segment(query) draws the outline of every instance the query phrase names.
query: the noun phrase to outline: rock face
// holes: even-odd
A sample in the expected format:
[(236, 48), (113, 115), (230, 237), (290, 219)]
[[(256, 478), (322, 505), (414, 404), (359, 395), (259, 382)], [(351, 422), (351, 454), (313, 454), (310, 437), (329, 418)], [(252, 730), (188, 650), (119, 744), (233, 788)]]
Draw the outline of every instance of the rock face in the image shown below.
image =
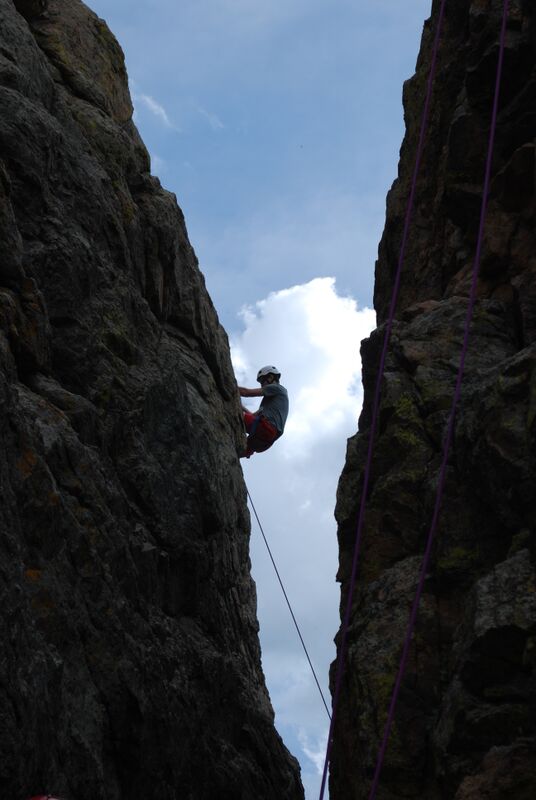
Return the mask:
[[(419, 798), (427, 800), (536, 797), (536, 199), (536, 7), (532, 1), (511, 0), (502, 91), (480, 281), (463, 388), (437, 536), (378, 794), (382, 799)], [(356, 593), (349, 635), (349, 649), (332, 761), (331, 800), (359, 800), (368, 794), (432, 514), (444, 433), (458, 366), (477, 235), (503, 0), (452, 0), (447, 3), (430, 122), (393, 335), (384, 379), (380, 421)], [(346, 601), (377, 366), (400, 242), (439, 4), (434, 1), (431, 20), (426, 23), (416, 74), (404, 87), (407, 133), (401, 152), (399, 175), (388, 197), (386, 226), (377, 262), (375, 302), (380, 327), (363, 345), (365, 400), (358, 434), (349, 441), (347, 460), (338, 488), (338, 512), (342, 603)]]
[(104, 23), (78, 0), (0, 0), (0, 597), (0, 797), (17, 800), (48, 791), (71, 800), (234, 800), (303, 798), (297, 765), (278, 737), (260, 666), (254, 588), (248, 568), (249, 519), (237, 449), (244, 441), (227, 340), (209, 298), (176, 201), (150, 174), (149, 156), (134, 126), (122, 52)]

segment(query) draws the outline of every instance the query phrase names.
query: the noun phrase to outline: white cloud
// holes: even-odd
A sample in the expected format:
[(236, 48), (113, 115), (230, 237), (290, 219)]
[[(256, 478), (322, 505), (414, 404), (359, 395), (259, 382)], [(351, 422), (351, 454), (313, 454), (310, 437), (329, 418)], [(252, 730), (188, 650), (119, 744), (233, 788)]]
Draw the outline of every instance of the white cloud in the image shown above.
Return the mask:
[(159, 156), (155, 154), (151, 154), (150, 158), (151, 162), (151, 168), (152, 174), (160, 176), (165, 172), (166, 168), (166, 163), (164, 159)]
[(199, 114), (205, 118), (206, 118), (210, 126), (214, 130), (220, 130), (225, 128), (225, 126), (218, 116), (214, 113), (208, 111), (200, 106), (197, 106), (196, 108)]
[(142, 104), (155, 116), (163, 122), (165, 126), (175, 130), (179, 130), (171, 121), (164, 107), (150, 95), (145, 94), (134, 94), (133, 97), (134, 101)]
[[(338, 628), (339, 591), (334, 579), (337, 568), (337, 541), (333, 515), (336, 486), (344, 461), (346, 437), (355, 433), (361, 402), (359, 345), (375, 324), (374, 312), (369, 309), (359, 309), (354, 299), (338, 295), (334, 278), (323, 277), (270, 294), (265, 299), (241, 310), (241, 330), (230, 336), (233, 360), (239, 384), (254, 386), (257, 369), (265, 363), (275, 363), (282, 371), (282, 382), (289, 391), (291, 409), (285, 434), (269, 451), (242, 462), (247, 483), (329, 707), (328, 667), (335, 654), (332, 640)], [(318, 790), (318, 768), (329, 722), (254, 518), (251, 545), (253, 573), (257, 588), (263, 666), (276, 715), (276, 723), (286, 742), (302, 763), (302, 775), (307, 798), (313, 799)], [(246, 401), (254, 407), (258, 401)]]
[(310, 760), (312, 761), (316, 768), (318, 775), (322, 776), (326, 751), (327, 741), (327, 736), (321, 737), (321, 739), (312, 741), (305, 730), (303, 728), (298, 731), (298, 737), (303, 751)]
[(259, 365), (275, 362), (284, 375), (282, 381), (289, 391), (291, 407), (285, 436), (280, 443), (288, 459), (303, 458), (319, 440), (337, 434), (350, 419), (355, 419), (356, 408), (361, 402), (359, 343), (374, 326), (375, 315), (371, 309), (358, 310), (356, 301), (349, 297), (340, 297), (336, 292), (334, 278), (324, 277), (271, 294), (264, 300), (242, 310), (243, 333), (231, 339), (233, 358), (240, 382), (252, 381)]

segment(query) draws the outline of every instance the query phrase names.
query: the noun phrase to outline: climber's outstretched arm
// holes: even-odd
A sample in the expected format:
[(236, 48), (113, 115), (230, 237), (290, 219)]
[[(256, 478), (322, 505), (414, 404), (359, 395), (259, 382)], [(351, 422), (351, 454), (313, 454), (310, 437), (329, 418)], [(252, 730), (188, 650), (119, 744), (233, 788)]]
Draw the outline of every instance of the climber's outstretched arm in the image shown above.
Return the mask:
[(250, 389), (243, 387), (238, 387), (239, 394), (243, 397), (259, 397), (265, 395), (262, 387), (260, 388)]

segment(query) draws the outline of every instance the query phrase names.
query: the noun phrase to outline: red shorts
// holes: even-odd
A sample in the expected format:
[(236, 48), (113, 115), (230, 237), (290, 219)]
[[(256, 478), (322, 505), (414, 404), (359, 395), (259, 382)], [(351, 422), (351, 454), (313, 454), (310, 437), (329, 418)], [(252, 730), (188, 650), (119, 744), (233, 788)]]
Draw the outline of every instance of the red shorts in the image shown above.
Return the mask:
[(267, 420), (264, 417), (256, 415), (248, 411), (243, 411), (246, 430), (248, 432), (247, 445), (245, 456), (249, 458), (254, 452), (262, 452), (268, 449), (275, 441), (279, 437), (279, 433), (275, 427)]

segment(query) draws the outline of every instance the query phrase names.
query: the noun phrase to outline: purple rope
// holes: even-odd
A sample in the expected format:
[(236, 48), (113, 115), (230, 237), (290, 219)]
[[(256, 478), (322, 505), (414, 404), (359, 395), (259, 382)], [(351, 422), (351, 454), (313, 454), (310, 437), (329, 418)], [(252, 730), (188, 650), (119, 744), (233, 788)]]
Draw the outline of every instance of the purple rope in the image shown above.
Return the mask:
[(366, 503), (371, 471), (374, 441), (379, 413), (382, 381), (398, 296), (402, 270), (415, 200), (417, 180), (421, 163), (428, 123), (432, 92), (435, 77), (439, 44), (445, 10), (446, 0), (441, 0), (438, 22), (432, 53), (432, 57), (414, 169), (407, 207), (401, 244), (382, 349), (375, 389), (372, 415), (362, 493), (357, 526), (348, 596), (342, 626), (331, 718), (319, 800), (323, 800), (333, 740), (333, 733), (341, 690), (348, 631), (354, 592)]
[(478, 236), (469, 301), (466, 317), (464, 336), (454, 396), (450, 412), (433, 516), (430, 528), (420, 573), (419, 581), (411, 612), (399, 668), (392, 696), (369, 798), (371, 800), (375, 798), (401, 684), (405, 670), (419, 605), (430, 560), (433, 541), (436, 531), (445, 481), (448, 456), (453, 437), (456, 411), (460, 396), (470, 333), (470, 328), (476, 297), (477, 284), (480, 265), (484, 228), (487, 209), (491, 170), (496, 127), (508, 14), (509, 0), (504, 0), (502, 26), (501, 30), (495, 91), (486, 166)]

